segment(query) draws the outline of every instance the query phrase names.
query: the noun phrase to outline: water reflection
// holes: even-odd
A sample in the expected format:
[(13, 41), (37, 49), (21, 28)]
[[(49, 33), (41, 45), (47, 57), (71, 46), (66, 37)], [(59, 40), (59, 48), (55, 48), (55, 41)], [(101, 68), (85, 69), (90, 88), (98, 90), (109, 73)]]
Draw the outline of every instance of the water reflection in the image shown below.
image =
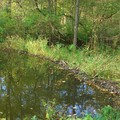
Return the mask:
[(52, 101), (55, 97), (56, 101), (54, 108), (55, 107), (58, 114), (58, 115), (62, 115), (64, 114), (70, 116), (74, 115), (78, 117), (84, 116), (86, 114), (91, 113), (93, 116), (97, 114), (98, 110), (102, 107), (109, 104), (112, 105), (113, 103), (112, 99), (108, 99), (112, 97), (105, 93), (101, 94), (99, 91), (84, 83), (80, 83), (79, 81), (75, 79), (74, 75), (70, 75), (68, 71), (64, 70), (60, 70), (59, 67), (48, 61), (43, 61), (45, 60), (29, 57), (24, 55), (20, 55), (15, 53), (8, 54), (4, 52), (1, 52), (0, 55), (1, 55), (0, 66), (0, 118), (6, 118), (6, 120), (15, 120), (18, 118), (21, 120), (26, 117), (30, 118), (35, 115), (41, 120), (45, 118), (45, 109), (42, 103), (42, 99), (43, 100), (47, 102)]

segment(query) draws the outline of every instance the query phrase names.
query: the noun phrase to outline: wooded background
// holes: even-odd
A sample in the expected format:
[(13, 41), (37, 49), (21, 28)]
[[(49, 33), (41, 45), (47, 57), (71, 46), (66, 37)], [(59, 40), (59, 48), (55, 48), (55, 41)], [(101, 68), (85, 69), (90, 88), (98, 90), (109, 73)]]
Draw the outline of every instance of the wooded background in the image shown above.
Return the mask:
[[(3, 41), (8, 37), (14, 36), (18, 36), (22, 38), (27, 39), (31, 37), (38, 40), (39, 36), (44, 37), (48, 39), (48, 44), (54, 44), (59, 43), (66, 44), (71, 44), (73, 43), (79, 47), (82, 46), (89, 45), (89, 48), (92, 49), (100, 45), (108, 45), (112, 47), (114, 49), (118, 47), (120, 43), (120, 1), (118, 0), (0, 0), (0, 41)], [(76, 39), (77, 41), (74, 40)]]

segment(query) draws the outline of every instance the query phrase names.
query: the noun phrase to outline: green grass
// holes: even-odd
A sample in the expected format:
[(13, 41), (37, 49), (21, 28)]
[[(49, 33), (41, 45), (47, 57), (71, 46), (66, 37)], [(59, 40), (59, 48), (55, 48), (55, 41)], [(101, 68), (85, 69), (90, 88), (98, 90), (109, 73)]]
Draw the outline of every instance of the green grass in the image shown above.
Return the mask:
[(75, 50), (73, 46), (74, 45), (68, 46), (66, 47), (60, 44), (58, 44), (54, 46), (48, 47), (47, 44), (47, 39), (40, 38), (36, 40), (31, 39), (31, 38), (27, 40), (24, 40), (17, 36), (16, 37), (8, 38), (7, 39), (3, 44), (2, 42), (0, 47), (8, 48), (12, 48), (18, 50), (27, 50), (29, 53), (37, 55), (42, 55), (50, 58), (54, 60), (62, 60), (67, 61), (70, 67), (76, 67), (80, 68), (83, 72), (85, 72), (92, 77), (97, 76), (101, 78), (108, 79), (110, 79), (114, 81), (120, 81), (120, 49), (114, 50), (113, 50), (109, 48), (104, 49), (99, 48), (95, 51), (89, 51), (86, 46), (82, 49), (79, 49)]
[[(56, 116), (56, 114), (54, 113), (56, 113), (54, 108), (52, 106), (48, 106), (46, 110), (46, 114), (45, 112), (46, 116), (46, 120), (56, 120), (57, 117), (59, 120), (120, 120), (119, 117), (120, 119), (120, 112), (118, 108), (118, 110), (114, 108), (112, 108), (112, 107), (108, 105), (108, 106), (103, 107), (100, 111), (101, 112), (93, 117), (89, 114), (87, 114), (83, 117), (79, 118), (75, 118), (75, 116), (67, 117), (66, 115), (64, 116)], [(33, 116), (31, 119), (32, 120), (40, 120), (36, 118), (38, 117), (37, 116)], [(27, 116), (26, 119), (23, 120), (28, 120), (30, 120), (28, 119), (27, 118)]]

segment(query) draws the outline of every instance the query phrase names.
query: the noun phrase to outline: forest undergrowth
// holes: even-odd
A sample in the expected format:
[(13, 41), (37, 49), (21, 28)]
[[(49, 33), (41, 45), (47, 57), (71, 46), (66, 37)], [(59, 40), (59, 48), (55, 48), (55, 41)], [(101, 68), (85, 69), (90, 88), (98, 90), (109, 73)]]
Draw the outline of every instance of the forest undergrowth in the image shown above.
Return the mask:
[(78, 67), (80, 70), (86, 73), (92, 77), (96, 77), (96, 76), (100, 78), (113, 80), (114, 81), (120, 81), (120, 48), (114, 50), (109, 47), (106, 46), (101, 48), (101, 46), (97, 47), (95, 51), (93, 50), (89, 50), (87, 45), (83, 48), (74, 49), (74, 45), (64, 46), (63, 44), (59, 44), (48, 46), (47, 43), (47, 38), (44, 38), (40, 37), (36, 40), (31, 39), (33, 38), (27, 38), (29, 39), (25, 40), (17, 36), (15, 37), (7, 38), (7, 40), (0, 45), (0, 46), (4, 48), (15, 49), (19, 51), (22, 50), (22, 51), (26, 51), (31, 54), (38, 55), (42, 55), (56, 61), (61, 60), (63, 60), (68, 63), (68, 65), (72, 68)]

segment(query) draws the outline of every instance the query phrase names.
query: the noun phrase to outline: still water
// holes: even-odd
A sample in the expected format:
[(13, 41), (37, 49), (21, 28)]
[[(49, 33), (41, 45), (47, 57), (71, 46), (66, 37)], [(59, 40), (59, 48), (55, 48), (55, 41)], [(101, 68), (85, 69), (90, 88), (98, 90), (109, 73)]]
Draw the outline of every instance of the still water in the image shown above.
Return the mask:
[(54, 106), (51, 102), (53, 108), (55, 108), (57, 114), (63, 115), (64, 114), (69, 116), (75, 114), (79, 117), (86, 115), (84, 114), (90, 113), (94, 116), (98, 113), (100, 108), (105, 106), (106, 105), (113, 105), (113, 101), (111, 96), (106, 93), (102, 93), (98, 90), (84, 83), (79, 82), (74, 76), (74, 75), (65, 70), (59, 69), (59, 66), (58, 66), (53, 63), (49, 61), (32, 57), (25, 55), (21, 55), (17, 53), (9, 52), (2, 52), (1, 50), (0, 55), (0, 118), (4, 118), (7, 120), (23, 120), (26, 116), (30, 118), (35, 115), (40, 119), (40, 120), (45, 119), (45, 111), (47, 108), (46, 109), (43, 103), (49, 104), (50, 102), (55, 100)]

